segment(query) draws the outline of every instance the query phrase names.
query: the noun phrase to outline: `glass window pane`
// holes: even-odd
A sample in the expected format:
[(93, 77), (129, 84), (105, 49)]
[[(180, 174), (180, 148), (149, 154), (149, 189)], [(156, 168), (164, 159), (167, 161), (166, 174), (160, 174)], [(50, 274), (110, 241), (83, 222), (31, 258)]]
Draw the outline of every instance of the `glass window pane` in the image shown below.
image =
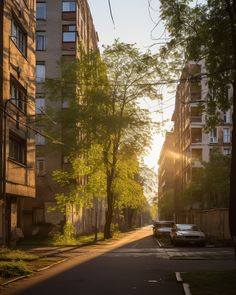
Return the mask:
[(63, 42), (75, 42), (76, 38), (75, 32), (63, 32)]
[(36, 19), (46, 19), (46, 3), (40, 3), (40, 2), (36, 4)]
[(68, 2), (63, 2), (63, 8), (62, 6), (63, 12), (75, 12), (76, 10), (76, 3), (73, 1), (66, 1)]
[(36, 81), (40, 83), (40, 82), (44, 82), (45, 80), (45, 65), (43, 64), (37, 64), (36, 67)]

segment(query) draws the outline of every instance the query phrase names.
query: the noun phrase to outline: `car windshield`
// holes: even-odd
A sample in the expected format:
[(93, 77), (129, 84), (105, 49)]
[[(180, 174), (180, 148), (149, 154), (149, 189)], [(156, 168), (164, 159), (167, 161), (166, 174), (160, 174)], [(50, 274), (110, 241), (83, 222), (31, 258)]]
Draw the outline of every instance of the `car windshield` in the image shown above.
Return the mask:
[(197, 225), (182, 224), (178, 224), (177, 226), (177, 230), (184, 231), (197, 231), (199, 230), (197, 226)]

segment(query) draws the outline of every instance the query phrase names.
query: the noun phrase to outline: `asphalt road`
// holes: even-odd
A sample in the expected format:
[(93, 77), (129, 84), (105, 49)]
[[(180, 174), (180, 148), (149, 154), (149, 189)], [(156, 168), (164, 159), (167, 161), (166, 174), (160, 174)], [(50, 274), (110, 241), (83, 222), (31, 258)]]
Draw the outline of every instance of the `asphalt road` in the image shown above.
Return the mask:
[[(226, 249), (222, 249), (222, 255), (220, 259), (213, 259), (214, 250), (193, 248), (171, 249), (159, 248), (157, 242), (152, 236), (152, 229), (150, 228), (144, 228), (129, 235), (120, 241), (106, 245), (99, 245), (80, 248), (73, 250), (69, 255), (69, 260), (57, 266), (39, 273), (34, 276), (15, 283), (3, 290), (3, 294), (46, 295), (51, 294), (62, 295), (90, 295), (94, 294), (111, 295), (153, 295), (183, 295), (182, 287), (176, 282), (173, 275), (175, 271), (201, 270), (218, 269), (231, 269), (235, 268), (235, 263), (231, 256), (231, 252)], [(200, 255), (199, 253), (207, 253), (207, 259), (202, 260), (200, 259), (192, 260), (192, 255)], [(188, 255), (189, 252), (191, 260), (183, 259), (184, 255)], [(175, 255), (181, 253), (182, 256)]]

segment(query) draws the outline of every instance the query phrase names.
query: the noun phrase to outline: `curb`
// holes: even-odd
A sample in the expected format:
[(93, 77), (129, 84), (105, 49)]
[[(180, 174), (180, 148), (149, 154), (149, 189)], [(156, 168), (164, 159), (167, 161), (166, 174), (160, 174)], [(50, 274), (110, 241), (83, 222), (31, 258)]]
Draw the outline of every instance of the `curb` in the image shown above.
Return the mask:
[(34, 274), (30, 274), (26, 275), (20, 276), (5, 282), (0, 284), (0, 286), (5, 286), (9, 284), (22, 279), (27, 278), (33, 275)]
[(54, 266), (64, 262), (68, 260), (70, 258), (67, 258), (60, 260), (47, 266), (40, 269), (36, 270), (36, 272), (40, 272), (48, 269)]
[(191, 295), (190, 287), (189, 284), (184, 282), (181, 276), (181, 273), (179, 272), (175, 272), (175, 274), (177, 282), (182, 284), (183, 290), (185, 295)]

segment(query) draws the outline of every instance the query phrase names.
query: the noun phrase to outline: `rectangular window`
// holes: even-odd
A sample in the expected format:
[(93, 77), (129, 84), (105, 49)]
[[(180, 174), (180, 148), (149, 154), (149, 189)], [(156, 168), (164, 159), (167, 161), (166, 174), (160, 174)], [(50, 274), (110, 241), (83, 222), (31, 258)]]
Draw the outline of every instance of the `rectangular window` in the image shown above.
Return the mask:
[(22, 28), (13, 17), (12, 22), (11, 33), (11, 37), (13, 41), (17, 47), (24, 56), (26, 56), (27, 46), (27, 35), (25, 31)]
[(10, 133), (9, 136), (9, 158), (13, 159), (13, 160), (22, 164), (26, 164), (26, 140), (19, 137), (12, 133)]
[(74, 1), (63, 1), (62, 4), (62, 11), (65, 12), (75, 12), (76, 10), (76, 2)]
[(36, 63), (36, 82), (41, 83), (45, 81), (45, 62), (40, 62), (40, 61)]
[(224, 123), (229, 124), (231, 123), (231, 110), (228, 110), (228, 111), (224, 113)]
[(36, 32), (36, 50), (38, 51), (42, 51), (46, 50), (46, 32), (44, 31), (40, 31)]
[(38, 133), (37, 133), (35, 137), (35, 144), (38, 145), (45, 145), (45, 143), (46, 141), (44, 136)]
[(213, 128), (210, 132), (210, 143), (217, 143), (218, 139), (217, 138), (217, 128)]
[(202, 149), (192, 149), (192, 158), (193, 160), (197, 160), (202, 161)]
[(36, 114), (40, 114), (44, 113), (45, 105), (45, 99), (44, 94), (36, 94)]
[(223, 143), (230, 143), (230, 129), (228, 128), (223, 128)]
[(64, 25), (63, 28), (63, 42), (75, 42), (76, 40), (76, 26), (74, 25)]
[(19, 83), (19, 82), (12, 77), (10, 79), (10, 97), (15, 106), (23, 112), (26, 113), (27, 92), (26, 91)]
[(45, 158), (37, 158), (36, 162), (37, 176), (44, 176), (46, 173), (46, 163)]
[(36, 19), (39, 20), (45, 20), (46, 18), (46, 3), (44, 2), (39, 2), (39, 0), (36, 4)]
[(230, 155), (231, 153), (231, 149), (229, 148), (224, 148), (223, 150), (223, 154), (226, 156)]

